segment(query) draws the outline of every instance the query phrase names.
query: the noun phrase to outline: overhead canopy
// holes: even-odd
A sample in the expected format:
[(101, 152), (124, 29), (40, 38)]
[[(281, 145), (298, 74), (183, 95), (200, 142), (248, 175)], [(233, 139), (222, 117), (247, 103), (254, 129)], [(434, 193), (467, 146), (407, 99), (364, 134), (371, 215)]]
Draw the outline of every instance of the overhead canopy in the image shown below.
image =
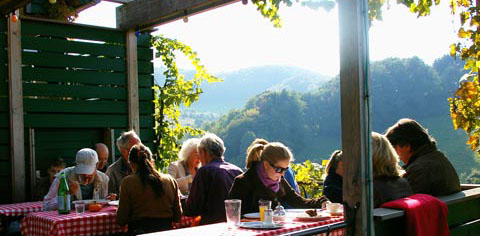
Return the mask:
[(240, 1), (241, 0), (135, 0), (117, 8), (117, 28), (124, 29), (133, 29), (144, 30), (182, 18), (182, 17), (200, 13), (209, 10), (232, 3)]
[(25, 5), (31, 1), (32, 0), (1, 0), (0, 3), (0, 13), (3, 15), (9, 14), (10, 13), (16, 9), (23, 7)]

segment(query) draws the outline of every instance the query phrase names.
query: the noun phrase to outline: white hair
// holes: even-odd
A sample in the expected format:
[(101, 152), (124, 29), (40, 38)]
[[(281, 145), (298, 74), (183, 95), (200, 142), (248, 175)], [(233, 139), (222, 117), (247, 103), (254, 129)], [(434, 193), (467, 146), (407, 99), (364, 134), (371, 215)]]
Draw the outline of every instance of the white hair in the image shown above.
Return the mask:
[(200, 140), (199, 138), (191, 138), (183, 142), (181, 149), (179, 152), (178, 157), (179, 155), (179, 160), (182, 160), (187, 163), (190, 160), (192, 151), (196, 150)]
[[(117, 147), (120, 152), (124, 149), (128, 149), (129, 147), (128, 144), (130, 139), (133, 138), (140, 140), (140, 139), (134, 130), (131, 130), (127, 132), (123, 132), (120, 136), (116, 141), (116, 143)], [(128, 151), (130, 150), (126, 150)]]

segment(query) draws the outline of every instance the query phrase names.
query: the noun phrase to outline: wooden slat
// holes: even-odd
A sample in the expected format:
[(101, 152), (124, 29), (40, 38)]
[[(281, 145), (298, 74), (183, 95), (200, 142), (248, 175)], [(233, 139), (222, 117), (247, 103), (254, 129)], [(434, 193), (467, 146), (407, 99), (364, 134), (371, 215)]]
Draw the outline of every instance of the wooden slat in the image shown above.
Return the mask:
[(144, 140), (153, 141), (154, 137), (154, 132), (153, 128), (141, 128), (140, 130), (141, 135), (140, 136), (141, 140)]
[(480, 231), (480, 220), (475, 220), (477, 221), (469, 222), (464, 224), (450, 229), (450, 235), (453, 236), (467, 236), (478, 235), (478, 234)]
[(7, 30), (7, 19), (3, 17), (1, 17), (0, 20), (0, 32), (6, 32)]
[[(126, 87), (126, 75), (124, 72), (118, 73), (98, 71), (76, 70), (55, 69), (45, 68), (41, 68), (23, 67), (22, 73), (24, 81), (35, 81), (58, 82), (72, 82), (85, 84), (98, 85), (117, 85)], [(139, 87), (151, 87), (153, 82), (152, 76), (144, 74), (146, 75), (139, 75)]]
[(0, 46), (3, 52), (5, 46), (7, 45), (7, 40), (5, 34), (5, 32), (0, 31)]
[(9, 114), (7, 113), (0, 113), (0, 128), (7, 128), (11, 127), (9, 125)]
[(138, 85), (141, 89), (143, 87), (148, 88), (152, 88), (154, 85), (154, 77), (153, 75), (145, 74), (139, 74), (138, 76), (139, 78)]
[[(9, 129), (1, 128), (0, 129), (0, 145), (5, 145), (9, 144), (10, 140), (10, 134)], [(0, 114), (2, 114), (1, 112)]]
[[(97, 100), (93, 101), (65, 100), (66, 101), (59, 100), (37, 99), (24, 99), (24, 108), (25, 112), (30, 113), (46, 113), (50, 112), (61, 113), (87, 113), (110, 114), (122, 114), (126, 115), (128, 107), (126, 101), (107, 101)], [(153, 113), (153, 104), (150, 102), (140, 102), (139, 105), (140, 109), (139, 110), (140, 114), (146, 115)], [(2, 104), (2, 100), (0, 97), (0, 104)]]
[(153, 50), (150, 48), (137, 47), (138, 59), (140, 61), (149, 61), (153, 60)]
[(8, 145), (0, 145), (0, 160), (5, 161), (6, 161), (10, 160), (9, 156), (10, 156), (9, 148)]
[(44, 96), (67, 97), (82, 98), (86, 99), (91, 98), (119, 99), (127, 99), (126, 88), (113, 88), (93, 86), (84, 86), (62, 85), (55, 84), (25, 83), (24, 86), (24, 96)]
[(22, 35), (35, 35), (52, 36), (64, 38), (72, 38), (79, 39), (100, 41), (118, 43), (125, 44), (124, 34), (121, 30), (102, 28), (95, 28), (81, 25), (67, 24), (54, 23), (34, 21), (30, 20), (23, 20), (22, 31)]
[(85, 56), (70, 56), (61, 54), (53, 53), (44, 53), (26, 52), (22, 52), (22, 61), (24, 65), (31, 65), (47, 67), (60, 68), (66, 67), (73, 68), (80, 68), (97, 70), (114, 71), (125, 71), (126, 64), (124, 59), (105, 58), (100, 58)]
[(59, 142), (85, 142), (87, 141), (96, 142), (100, 140), (99, 136), (102, 136), (102, 129), (89, 129), (80, 128), (76, 129), (36, 129), (36, 142), (41, 147), (37, 147), (42, 149), (45, 144)]
[[(0, 81), (0, 83), (3, 82), (6, 77), (8, 76), (7, 73), (7, 67), (8, 66), (4, 65), (7, 60), (6, 59), (6, 51), (1, 51), (0, 49), (0, 78), (2, 78), (2, 81)], [(1, 96), (1, 92), (0, 90), (0, 94)]]
[[(0, 97), (0, 113), (8, 113), (9, 111), (9, 101), (7, 97), (6, 96), (4, 97)], [(1, 95), (1, 91), (0, 93)]]
[[(117, 127), (127, 127), (128, 121), (128, 117), (120, 115), (75, 115), (65, 114), (61, 116), (53, 114), (25, 114), (25, 127), (42, 128), (94, 128)], [(152, 120), (145, 116), (140, 116), (140, 126), (147, 127), (153, 127)]]
[(141, 74), (153, 74), (154, 70), (153, 65), (153, 63), (149, 61), (138, 61), (138, 73)]
[(97, 56), (118, 57), (124, 58), (126, 54), (124, 45), (102, 44), (89, 42), (68, 40), (66, 39), (52, 39), (44, 37), (33, 37), (23, 36), (22, 39), (22, 49), (28, 49), (39, 50), (49, 52), (58, 52), (62, 53), (64, 52), (73, 53), (88, 54)]
[(146, 33), (142, 33), (136, 37), (137, 39), (137, 44), (139, 48), (150, 48), (151, 46), (151, 38), (152, 38), (150, 34)]

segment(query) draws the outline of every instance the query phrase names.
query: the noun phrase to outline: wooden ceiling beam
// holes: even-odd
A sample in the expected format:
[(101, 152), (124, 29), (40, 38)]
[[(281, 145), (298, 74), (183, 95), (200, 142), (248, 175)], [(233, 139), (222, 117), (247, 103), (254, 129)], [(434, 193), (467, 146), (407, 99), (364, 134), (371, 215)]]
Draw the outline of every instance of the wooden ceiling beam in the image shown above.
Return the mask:
[(239, 1), (241, 0), (136, 0), (120, 6), (116, 8), (117, 28), (125, 30), (129, 29), (144, 30), (149, 30), (159, 25), (183, 18), (185, 14), (189, 16)]

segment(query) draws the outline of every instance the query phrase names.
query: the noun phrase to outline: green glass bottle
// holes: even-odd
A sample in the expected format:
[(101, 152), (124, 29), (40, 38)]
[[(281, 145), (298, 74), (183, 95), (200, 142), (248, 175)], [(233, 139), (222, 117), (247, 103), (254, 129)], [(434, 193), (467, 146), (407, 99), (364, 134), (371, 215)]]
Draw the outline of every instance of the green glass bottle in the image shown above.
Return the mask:
[(64, 172), (62, 172), (58, 190), (57, 194), (58, 198), (58, 213), (61, 214), (66, 214), (70, 213), (71, 207), (71, 202), (68, 184)]

